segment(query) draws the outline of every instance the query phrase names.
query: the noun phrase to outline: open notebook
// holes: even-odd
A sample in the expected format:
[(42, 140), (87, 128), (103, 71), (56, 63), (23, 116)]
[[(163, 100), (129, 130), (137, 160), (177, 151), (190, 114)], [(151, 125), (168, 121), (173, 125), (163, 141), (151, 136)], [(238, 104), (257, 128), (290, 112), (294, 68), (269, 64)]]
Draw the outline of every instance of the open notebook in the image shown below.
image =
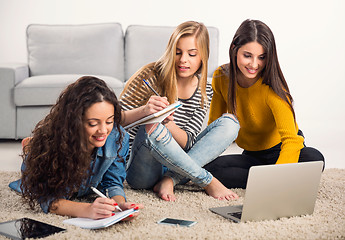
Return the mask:
[(153, 123), (160, 123), (178, 108), (183, 105), (178, 101), (168, 106), (164, 109), (160, 111), (147, 116), (143, 118), (138, 120), (135, 122), (124, 127), (126, 130), (132, 127), (134, 127), (138, 125), (141, 125)]
[(71, 218), (63, 221), (63, 223), (77, 226), (82, 228), (89, 229), (95, 229), (104, 228), (114, 224), (120, 221), (133, 213), (138, 211), (139, 210), (130, 209), (120, 212), (115, 212), (115, 215), (107, 218), (101, 219), (96, 220), (88, 218)]

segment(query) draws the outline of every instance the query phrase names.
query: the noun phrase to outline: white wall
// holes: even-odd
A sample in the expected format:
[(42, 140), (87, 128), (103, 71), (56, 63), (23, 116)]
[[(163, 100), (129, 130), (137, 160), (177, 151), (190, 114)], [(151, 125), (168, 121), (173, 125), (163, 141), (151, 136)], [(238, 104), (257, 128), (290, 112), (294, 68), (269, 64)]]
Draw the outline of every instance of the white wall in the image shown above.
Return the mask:
[(325, 155), (327, 163), (326, 167), (345, 167), (345, 161), (341, 150), (345, 145), (343, 138), (345, 134), (345, 79), (344, 75), (345, 65), (345, 0), (327, 0), (323, 1), (295, 0), (286, 1), (270, 0), (223, 1), (219, 0), (175, 0), (171, 1), (157, 0), (125, 0), (121, 1), (111, 0), (0, 0), (0, 62), (26, 62), (26, 53), (25, 30), (27, 25), (33, 23), (56, 24), (72, 24), (110, 22), (120, 22), (125, 30), (127, 26), (132, 24), (155, 25), (166, 25), (175, 26), (184, 21), (189, 20), (201, 21), (209, 26), (217, 26), (220, 30), (220, 49), (219, 64), (226, 63), (228, 59), (228, 47), (236, 30), (242, 21), (248, 18), (262, 20), (270, 27), (275, 35), (280, 63), (294, 98), (298, 124), (305, 134), (307, 145), (317, 147)]

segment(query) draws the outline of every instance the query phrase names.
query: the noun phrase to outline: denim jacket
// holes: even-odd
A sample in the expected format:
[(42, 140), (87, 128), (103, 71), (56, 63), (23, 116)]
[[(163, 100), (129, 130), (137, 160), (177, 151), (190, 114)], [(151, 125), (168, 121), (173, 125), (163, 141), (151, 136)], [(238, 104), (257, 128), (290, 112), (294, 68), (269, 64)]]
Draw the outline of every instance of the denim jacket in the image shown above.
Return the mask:
[[(125, 162), (129, 149), (129, 136), (127, 132), (121, 127), (121, 131), (125, 134), (122, 141), (122, 148), (119, 153), (119, 156), (117, 153), (119, 147), (116, 142), (119, 137), (119, 132), (114, 128), (109, 135), (104, 146), (97, 149), (96, 158), (90, 163), (94, 165), (92, 170), (94, 174), (89, 176), (86, 182), (86, 188), (83, 184), (79, 189), (76, 197), (81, 197), (93, 193), (93, 192), (90, 188), (91, 186), (97, 188), (101, 191), (106, 192), (110, 198), (117, 195), (123, 196), (125, 198), (125, 194), (123, 188), (123, 183), (126, 177), (126, 168), (125, 170), (126, 162)], [(16, 191), (21, 192), (20, 185), (22, 180), (18, 180), (10, 183), (9, 187)], [(52, 201), (40, 203), (43, 212), (48, 213), (50, 205)], [(22, 170), (26, 167), (22, 164)], [(121, 156), (123, 160), (119, 157)]]

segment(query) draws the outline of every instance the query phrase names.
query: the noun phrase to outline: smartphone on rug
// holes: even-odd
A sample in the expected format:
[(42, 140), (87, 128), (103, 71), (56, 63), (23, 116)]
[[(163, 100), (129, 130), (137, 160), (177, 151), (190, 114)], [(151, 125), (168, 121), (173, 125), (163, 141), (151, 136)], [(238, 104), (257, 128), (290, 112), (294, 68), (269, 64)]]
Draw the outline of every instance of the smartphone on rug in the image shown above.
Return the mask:
[(59, 233), (57, 232), (65, 231), (65, 229), (61, 228), (42, 222), (28, 218), (20, 218), (22, 219), (18, 219), (10, 221), (0, 223), (0, 235), (3, 235), (11, 239), (19, 240), (29, 238), (39, 238), (46, 237), (52, 234)]
[(169, 218), (165, 218), (157, 222), (159, 224), (176, 225), (186, 227), (190, 227), (196, 224), (198, 222), (194, 221), (185, 220), (179, 219)]

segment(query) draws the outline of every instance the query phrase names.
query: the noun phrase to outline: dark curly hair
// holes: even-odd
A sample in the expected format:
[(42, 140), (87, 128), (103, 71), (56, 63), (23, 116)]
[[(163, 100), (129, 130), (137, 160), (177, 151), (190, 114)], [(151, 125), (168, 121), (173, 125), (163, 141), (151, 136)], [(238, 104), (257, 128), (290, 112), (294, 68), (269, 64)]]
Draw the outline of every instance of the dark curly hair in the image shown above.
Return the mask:
[(23, 194), (23, 198), (28, 202), (30, 207), (33, 208), (38, 204), (49, 201), (55, 202), (59, 199), (66, 197), (71, 197), (87, 179), (91, 171), (90, 163), (91, 157), (87, 147), (87, 140), (84, 133), (83, 122), (83, 117), (87, 109), (95, 103), (105, 101), (111, 103), (114, 107), (114, 127), (121, 133), (117, 143), (120, 147), (118, 153), (122, 148), (121, 144), (123, 137), (123, 133), (120, 128), (121, 116), (121, 109), (120, 104), (114, 92), (108, 87), (104, 81), (92, 76), (84, 76), (68, 86), (60, 95), (56, 103), (51, 109), (50, 113), (41, 121), (37, 124), (33, 132), (33, 136), (30, 142), (23, 150), (23, 160), (25, 164), (25, 168), (22, 173), (22, 182), (21, 187)]

